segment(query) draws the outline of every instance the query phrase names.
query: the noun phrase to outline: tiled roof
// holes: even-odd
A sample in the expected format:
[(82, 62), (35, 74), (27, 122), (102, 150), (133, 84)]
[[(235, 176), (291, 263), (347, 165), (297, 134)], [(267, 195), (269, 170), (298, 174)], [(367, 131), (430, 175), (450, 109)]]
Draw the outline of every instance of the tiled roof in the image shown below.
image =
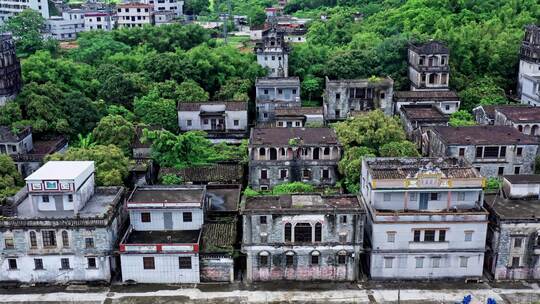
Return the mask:
[(536, 107), (520, 106), (508, 106), (506, 107), (499, 107), (495, 108), (495, 111), (505, 115), (508, 119), (516, 123), (535, 122), (540, 122), (540, 108)]
[(236, 221), (232, 220), (227, 222), (215, 222), (205, 223), (203, 227), (202, 240), (202, 249), (201, 247), (203, 253), (218, 253), (229, 252), (233, 250), (235, 245), (237, 232)]
[(17, 133), (12, 132), (12, 129), (6, 126), (0, 126), (0, 142), (3, 143), (15, 143), (20, 141), (27, 136), (31, 134), (31, 128), (29, 127), (25, 127), (24, 129)]
[(512, 126), (472, 126), (462, 127), (436, 126), (431, 129), (440, 137), (442, 141), (449, 145), (496, 145), (494, 144), (509, 145), (519, 144), (526, 145), (537, 145), (540, 143), (540, 139), (534, 136), (524, 134), (520, 132)]
[(287, 212), (300, 213), (326, 210), (345, 209), (354, 209), (359, 211), (363, 210), (359, 203), (358, 198), (354, 195), (332, 195), (310, 194), (288, 194), (290, 195), (270, 196), (256, 196), (247, 198), (243, 211), (253, 212), (259, 210), (268, 210), (272, 213), (289, 213)]
[(442, 42), (436, 41), (429, 41), (431, 42), (423, 43), (411, 43), (409, 46), (412, 50), (419, 54), (448, 54), (449, 50), (447, 46)]
[(540, 184), (540, 174), (526, 174), (520, 175), (522, 174), (518, 175), (509, 175), (503, 177), (506, 179), (511, 183), (516, 184)]
[(118, 4), (118, 7), (123, 8), (153, 8), (153, 5), (142, 3), (137, 3), (131, 2), (133, 3), (124, 3)]
[(444, 122), (449, 120), (448, 116), (441, 112), (439, 108), (433, 105), (405, 105), (401, 107), (402, 114), (409, 120), (412, 121), (442, 121)]
[(460, 159), (454, 158), (416, 158), (407, 157), (403, 158), (371, 158), (365, 159), (369, 171), (374, 179), (402, 179), (414, 177), (420, 170), (439, 170), (448, 178), (481, 178), (480, 174), (466, 162)]
[(159, 173), (161, 177), (166, 174), (175, 174), (180, 177), (181, 177), (183, 182), (203, 183), (214, 182), (221, 182), (225, 183), (241, 181), (244, 175), (244, 169), (242, 165), (230, 163), (224, 163), (222, 164), (218, 164), (207, 166), (193, 167), (180, 169), (172, 168), (161, 168)]
[(321, 107), (296, 107), (292, 108), (281, 108), (275, 109), (275, 115), (278, 116), (293, 116), (314, 115), (323, 115), (323, 108)]
[(440, 100), (445, 101), (450, 100), (454, 100), (459, 101), (459, 97), (455, 91), (396, 91), (393, 95), (394, 102), (403, 101), (423, 101)]
[(198, 103), (184, 102), (179, 102), (177, 107), (178, 111), (200, 111), (201, 106), (215, 106), (224, 105), (226, 111), (247, 111), (247, 106), (248, 108), (247, 102), (228, 101), (226, 102), (213, 101), (211, 102), (202, 102)]
[(337, 136), (334, 130), (330, 128), (326, 128), (253, 128), (251, 132), (250, 141), (250, 145), (263, 145), (267, 144), (274, 145), (290, 145), (289, 140), (294, 139), (298, 139), (297, 144), (300, 145), (339, 144)]

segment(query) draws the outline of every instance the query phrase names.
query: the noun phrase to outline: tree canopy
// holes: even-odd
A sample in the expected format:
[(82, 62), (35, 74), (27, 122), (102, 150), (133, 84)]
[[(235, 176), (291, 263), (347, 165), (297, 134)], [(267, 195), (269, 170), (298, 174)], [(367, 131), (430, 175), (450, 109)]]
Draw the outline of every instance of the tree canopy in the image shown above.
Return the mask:
[(19, 191), (22, 186), (22, 178), (15, 164), (10, 156), (6, 154), (0, 154), (0, 204), (2, 204), (6, 198), (13, 195)]

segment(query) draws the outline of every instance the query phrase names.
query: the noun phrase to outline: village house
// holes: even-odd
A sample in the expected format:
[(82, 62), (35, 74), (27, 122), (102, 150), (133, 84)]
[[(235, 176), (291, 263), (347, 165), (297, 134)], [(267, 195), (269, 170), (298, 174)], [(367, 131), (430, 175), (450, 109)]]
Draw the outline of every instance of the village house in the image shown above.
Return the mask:
[(84, 31), (101, 30), (108, 31), (112, 30), (115, 26), (116, 22), (116, 17), (113, 13), (106, 11), (88, 11), (84, 13)]
[(4, 63), (0, 67), (0, 107), (6, 104), (6, 102), (13, 100), (20, 91), (22, 87), (22, 80), (20, 63), (16, 55), (15, 43), (11, 34), (7, 33), (2, 33), (0, 36), (0, 60)]
[(178, 122), (180, 131), (184, 132), (195, 130), (201, 130), (206, 132), (208, 138), (215, 142), (239, 143), (242, 139), (247, 137), (248, 121), (248, 107), (247, 102), (207, 102), (201, 103), (183, 102), (179, 102), (177, 107), (178, 113)]
[(486, 256), (486, 270), (497, 280), (535, 280), (540, 278), (540, 265), (538, 257), (540, 253), (540, 201), (539, 197), (540, 191), (540, 175), (513, 175), (502, 177), (502, 186), (498, 193), (485, 196), (485, 205), (490, 213), (490, 220)]
[(499, 107), (505, 105), (481, 105), (476, 107), (472, 110), (476, 123), (480, 125), (494, 125), (495, 115), (495, 109)]
[(449, 115), (459, 110), (460, 100), (456, 92), (448, 90), (449, 91), (398, 91), (393, 93), (393, 108), (392, 112), (397, 116), (400, 112), (401, 108), (405, 105), (432, 105), (438, 107), (442, 113)]
[(153, 5), (149, 4), (139, 3), (134, 2), (132, 3), (124, 3), (117, 5), (117, 24), (119, 28), (141, 27), (145, 25), (149, 25), (154, 24)]
[(437, 41), (432, 41), (425, 43), (410, 43), (408, 50), (409, 77), (412, 91), (423, 90), (448, 90), (449, 82), (449, 75), (450, 71), (449, 64), (449, 49), (444, 43)]
[(366, 228), (370, 254), (368, 263), (371, 279), (436, 279), (451, 278), (478, 279), (482, 277), (488, 213), (482, 206), (484, 180), (477, 171), (463, 160), (452, 158), (364, 158), (362, 162), (361, 183), (361, 199), (367, 211)]
[(275, 119), (275, 110), (283, 108), (301, 108), (300, 91), (300, 81), (298, 77), (266, 77), (262, 78), (257, 78), (255, 83), (256, 93), (257, 122), (273, 122)]
[(409, 140), (410, 140), (416, 144), (418, 149), (421, 149), (423, 138), (426, 132), (426, 129), (432, 126), (448, 126), (449, 117), (442, 112), (437, 106), (419, 104), (421, 105), (405, 105), (401, 107), (400, 118), (405, 131)]
[(298, 108), (281, 108), (275, 109), (275, 126), (280, 127), (294, 127), (319, 126), (324, 126), (324, 120), (323, 111), (322, 107), (300, 107)]
[(505, 125), (512, 126), (517, 129), (521, 132), (525, 134), (531, 135), (540, 136), (540, 108), (528, 106), (507, 106), (503, 107), (499, 107), (495, 108), (495, 112), (494, 125)]
[(121, 206), (124, 191), (122, 187), (95, 187), (94, 161), (49, 161), (38, 170), (26, 178), (26, 186), (13, 197), (8, 200), (7, 205), (0, 206), (0, 248), (1, 252), (0, 265), (0, 282), (51, 283), (86, 282), (90, 281), (109, 282), (116, 272), (119, 266), (113, 254), (120, 229), (124, 221)]
[(539, 85), (540, 79), (540, 26), (536, 25), (530, 25), (525, 28), (525, 33), (520, 50), (520, 58), (518, 78), (518, 86), (517, 91), (522, 103), (536, 106), (540, 105)]
[(342, 148), (333, 129), (329, 128), (252, 128), (249, 143), (249, 186), (257, 190), (267, 190), (279, 184), (298, 181), (308, 183), (319, 187), (334, 186), (338, 179), (338, 173), (337, 166), (342, 154)]
[(268, 77), (288, 77), (288, 56), (290, 51), (289, 47), (284, 38), (284, 32), (276, 30), (278, 29), (273, 27), (262, 32), (262, 40), (255, 45), (255, 51), (258, 64), (268, 69)]
[(327, 76), (326, 81), (326, 85), (323, 96), (323, 100), (324, 116), (326, 121), (331, 121), (342, 120), (348, 118), (352, 112), (361, 112), (380, 109), (387, 115), (392, 115), (393, 80), (389, 77), (383, 78), (355, 79), (330, 80)]
[(62, 11), (62, 16), (52, 16), (46, 21), (46, 25), (49, 33), (52, 38), (58, 40), (64, 41), (65, 40), (74, 40), (77, 38), (77, 34), (85, 30), (85, 11), (81, 9), (70, 9)]
[(534, 165), (540, 141), (538, 137), (523, 134), (513, 127), (509, 126), (473, 126), (463, 127), (435, 126), (428, 130), (424, 148), (424, 152), (431, 157), (462, 157), (470, 163), (485, 177), (494, 177), (512, 174), (530, 174), (534, 172)]
[(243, 231), (242, 252), (247, 255), (247, 282), (292, 280), (305, 281), (352, 281), (360, 278), (360, 257), (363, 252), (363, 241), (365, 212), (355, 195), (296, 194), (298, 195), (264, 196), (248, 197), (241, 211), (243, 219)]

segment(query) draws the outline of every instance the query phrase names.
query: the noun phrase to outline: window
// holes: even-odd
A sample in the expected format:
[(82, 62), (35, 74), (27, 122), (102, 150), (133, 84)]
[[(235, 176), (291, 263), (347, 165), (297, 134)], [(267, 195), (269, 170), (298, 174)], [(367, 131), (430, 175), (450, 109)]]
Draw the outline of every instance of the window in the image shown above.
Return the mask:
[(65, 270), (70, 269), (70, 263), (69, 258), (62, 258), (61, 261), (61, 268), (59, 269)]
[(490, 147), (484, 147), (484, 152), (483, 157), (486, 158), (498, 158), (499, 152), (499, 147), (497, 146), (492, 146)]
[(267, 224), (267, 216), (259, 216), (259, 220), (260, 224)]
[(62, 245), (64, 248), (69, 247), (69, 237), (68, 232), (64, 230), (61, 234), (62, 238)]
[(302, 172), (303, 179), (310, 179), (311, 175), (311, 174), (310, 170), (306, 169), (305, 168)]
[(330, 148), (329, 147), (325, 147), (323, 150), (323, 154), (326, 155), (330, 155)]
[(445, 242), (446, 232), (446, 230), (439, 230), (439, 236), (438, 241), (441, 242)]
[(514, 240), (513, 247), (516, 248), (520, 248), (522, 247), (523, 239), (519, 237), (518, 238), (514, 238)]
[(409, 193), (409, 199), (412, 203), (413, 202), (417, 201), (417, 194), (416, 192), (413, 192)]
[(190, 269), (192, 268), (191, 257), (179, 257), (179, 269)]
[(51, 190), (55, 190), (58, 189), (58, 185), (56, 181), (45, 181), (45, 189)]
[(425, 257), (416, 257), (415, 260), (416, 264), (416, 268), (423, 268), (424, 258)]
[(290, 223), (286, 223), (284, 229), (284, 234), (285, 242), (290, 242), (292, 239), (292, 224)]
[(44, 268), (43, 264), (43, 260), (41, 258), (38, 258), (34, 259), (34, 270), (43, 270)]
[(295, 94), (293, 95), (297, 94), (297, 90), (295, 89), (293, 89), (292, 92), (292, 94)]
[(416, 242), (420, 242), (421, 240), (421, 231), (419, 230), (414, 230), (414, 234), (413, 241)]
[(235, 126), (239, 126), (239, 120), (233, 120), (233, 125)]
[(49, 196), (47, 195), (43, 195), (42, 198), (43, 203), (49, 203), (50, 199), (49, 201)]
[(346, 264), (347, 257), (347, 253), (343, 251), (344, 252), (339, 252), (338, 255), (338, 264)]
[(12, 258), (11, 258), (9, 259), (8, 260), (8, 266), (9, 270), (16, 270), (18, 269), (17, 264), (17, 260)]
[(467, 268), (468, 264), (468, 257), (460, 257), (460, 267), (463, 268)]
[(483, 147), (477, 147), (476, 150), (476, 157), (481, 158), (483, 154)]
[(522, 156), (523, 152), (523, 148), (522, 147), (518, 147), (516, 151), (516, 155), (518, 156)]
[(43, 246), (46, 247), (54, 247), (57, 245), (56, 240), (56, 235), (55, 231), (49, 230), (46, 230), (42, 231)]
[(152, 222), (151, 221), (151, 213), (147, 212), (142, 212), (141, 215), (141, 222), (146, 223)]
[(465, 154), (465, 148), (459, 148), (459, 156), (464, 156)]
[(310, 223), (297, 223), (294, 228), (294, 234), (295, 242), (312, 242), (312, 227)]
[(499, 167), (498, 170), (498, 174), (499, 176), (504, 174), (504, 167)]
[(264, 89), (264, 94), (268, 94), (269, 93), (268, 89)]
[(394, 258), (392, 257), (384, 257), (384, 268), (392, 268), (393, 266), (393, 262)]
[(68, 202), (73, 202), (73, 196), (74, 195), (70, 194), (68, 196)]
[[(450, 105), (445, 105), (445, 110), (448, 111), (450, 110)], [(444, 75), (443, 74), (443, 76), (444, 76)]]
[(90, 237), (91, 238), (85, 238), (85, 248), (94, 248), (94, 239)]
[(260, 174), (261, 172), (261, 179), (266, 179), (268, 178), (267, 174), (267, 170), (265, 169), (261, 169)]
[(387, 232), (387, 242), (390, 243), (394, 243), (395, 241), (396, 232)]
[(5, 235), (4, 237), (4, 241), (5, 249), (13, 249), (14, 247), (14, 239), (12, 235)]
[(30, 247), (33, 248), (37, 248), (37, 239), (36, 232), (32, 231), (29, 232), (30, 243)]
[(464, 241), (466, 242), (470, 242), (472, 241), (473, 231), (465, 231), (465, 236)]
[(193, 218), (192, 220), (192, 212), (183, 212), (183, 222), (192, 222)]
[(204, 119), (203, 122), (206, 126), (209, 122), (209, 120), (208, 119)]
[(506, 155), (506, 148), (507, 147), (504, 146), (500, 147), (500, 152), (499, 157), (505, 157)]
[(391, 193), (384, 193), (383, 196), (383, 200), (386, 201), (391, 201)]
[(259, 156), (265, 156), (266, 154), (266, 149), (262, 148), (260, 148), (259, 151)]
[(335, 95), (335, 99), (338, 100), (340, 99), (340, 93), (336, 93)]
[(512, 257), (511, 267), (519, 267), (520, 265), (520, 257)]
[(439, 257), (433, 257), (432, 260), (432, 268), (440, 268), (440, 262), (441, 258)]
[(286, 266), (293, 266), (294, 262), (294, 254), (290, 252), (286, 254)]
[(329, 170), (327, 169), (323, 169), (322, 172), (322, 178), (325, 179), (329, 179), (330, 177)]
[(92, 257), (88, 257), (90, 258), (87, 258), (87, 262), (88, 268), (96, 269), (97, 267), (96, 258)]
[(287, 177), (288, 170), (286, 169), (280, 169), (280, 178), (282, 179), (286, 179)]
[(424, 242), (434, 242), (435, 240), (435, 230), (425, 230), (424, 233)]
[(319, 259), (320, 253), (318, 252), (312, 252), (311, 255), (311, 264), (314, 265), (318, 265), (319, 263)]
[(340, 110), (335, 110), (335, 117), (338, 117), (339, 119), (340, 115)]
[(187, 127), (188, 126), (192, 126), (192, 120), (186, 120)]
[(283, 93), (282, 89), (278, 89), (278, 94), (283, 94)]
[(339, 242), (344, 243), (347, 241), (347, 234), (346, 232), (342, 232), (340, 233), (339, 234)]
[(154, 257), (143, 257), (143, 269), (155, 269), (155, 264)]
[(321, 242), (322, 238), (322, 224), (320, 223), (316, 223), (315, 226), (315, 242)]
[(458, 192), (457, 195), (457, 200), (460, 201), (464, 201), (465, 199), (465, 192)]
[(437, 192), (434, 192), (430, 193), (430, 200), (433, 201), (437, 201), (439, 200), (439, 196)]
[(347, 215), (342, 215), (340, 218), (340, 222), (343, 224), (347, 223)]
[(385, 99), (385, 94), (386, 93), (382, 92), (380, 94), (380, 99)]
[(514, 167), (514, 174), (518, 175), (519, 173), (520, 175), (520, 168), (521, 167), (518, 166)]
[(264, 266), (264, 267), (268, 266), (268, 253), (264, 252), (259, 254), (259, 266)]

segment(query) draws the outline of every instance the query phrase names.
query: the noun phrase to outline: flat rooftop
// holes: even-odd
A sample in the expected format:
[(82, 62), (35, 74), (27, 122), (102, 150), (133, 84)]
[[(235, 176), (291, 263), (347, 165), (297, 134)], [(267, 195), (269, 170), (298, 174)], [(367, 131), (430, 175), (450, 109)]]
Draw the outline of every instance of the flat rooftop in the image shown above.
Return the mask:
[(189, 244), (198, 243), (201, 232), (201, 230), (184, 230), (180, 231), (176, 230), (172, 231), (140, 231), (132, 230), (124, 241), (123, 244)]
[(300, 82), (299, 77), (261, 77), (256, 79), (256, 86), (282, 86), (286, 85), (295, 86), (300, 86)]
[(123, 187), (97, 187), (94, 194), (91, 198), (85, 205), (81, 211), (76, 215), (73, 210), (67, 211), (39, 211), (35, 208), (33, 208), (32, 203), (28, 196), (17, 205), (16, 218), (19, 219), (73, 219), (80, 218), (84, 219), (103, 218), (107, 215), (114, 212), (115, 206), (118, 204), (123, 193)]
[(247, 102), (233, 101), (213, 101), (209, 102), (203, 102), (199, 103), (191, 102), (179, 102), (177, 108), (178, 111), (211, 111), (213, 108), (215, 112), (219, 110), (226, 111), (247, 111), (248, 107)]
[(209, 201), (208, 211), (215, 212), (228, 212), (237, 211), (239, 206), (241, 193), (241, 185), (207, 185), (207, 194)]
[(247, 198), (243, 210), (244, 212), (269, 211), (275, 213), (285, 213), (289, 212), (298, 213), (307, 213), (315, 211), (324, 211), (340, 209), (341, 210), (347, 210), (364, 211), (355, 195), (330, 195), (308, 194), (294, 194), (292, 195), (268, 196), (256, 196)]
[(255, 145), (290, 145), (289, 140), (292, 139), (298, 139), (298, 145), (328, 145), (326, 144), (340, 145), (336, 134), (334, 130), (330, 128), (326, 128), (321, 128), (252, 128), (250, 139), (250, 144)]
[(440, 126), (432, 127), (432, 130), (439, 135), (442, 141), (450, 145), (533, 145), (537, 145), (540, 143), (540, 139), (534, 136), (521, 133), (515, 128), (511, 126), (472, 126), (462, 127)]
[(496, 194), (485, 194), (485, 203), (493, 210), (500, 220), (540, 220), (540, 200), (534, 199), (508, 199)]
[(378, 87), (382, 87), (386, 88), (388, 87), (392, 87), (394, 82), (390, 77), (375, 77), (377, 78), (353, 79), (339, 79), (333, 80), (326, 78), (326, 88), (335, 87), (345, 86), (360, 87), (367, 87), (371, 88)]
[(29, 181), (34, 180), (72, 180), (78, 177), (85, 172), (89, 170), (94, 168), (94, 161), (49, 161), (25, 179), (25, 180)]
[(504, 178), (513, 184), (540, 184), (540, 175), (538, 174), (528, 174), (526, 175), (505, 175)]
[(14, 131), (10, 128), (6, 126), (0, 126), (0, 143), (16, 143), (20, 141), (26, 137), (27, 136), (31, 135), (32, 133), (31, 127), (26, 127), (21, 130), (17, 132), (12, 132)]
[(202, 203), (206, 189), (202, 186), (152, 186), (144, 187), (136, 187), (128, 199), (129, 203)]
[(441, 111), (439, 108), (433, 105), (403, 105), (401, 108), (402, 113), (408, 120), (413, 121), (426, 121), (445, 122), (449, 122), (449, 117), (443, 113)]
[(522, 107), (516, 106), (518, 107), (498, 107), (495, 111), (499, 112), (504, 115), (510, 120), (517, 123), (536, 122), (540, 122), (540, 108), (536, 107), (528, 107), (520, 106)]
[(295, 107), (291, 108), (281, 108), (275, 109), (275, 115), (278, 116), (295, 116), (316, 115), (323, 115), (323, 108), (321, 107)]
[(373, 179), (398, 179), (413, 178), (419, 173), (423, 171), (440, 171), (447, 178), (481, 178), (480, 174), (470, 165), (461, 159), (453, 158), (416, 158), (412, 157), (396, 158), (380, 158), (365, 158), (368, 169)]

